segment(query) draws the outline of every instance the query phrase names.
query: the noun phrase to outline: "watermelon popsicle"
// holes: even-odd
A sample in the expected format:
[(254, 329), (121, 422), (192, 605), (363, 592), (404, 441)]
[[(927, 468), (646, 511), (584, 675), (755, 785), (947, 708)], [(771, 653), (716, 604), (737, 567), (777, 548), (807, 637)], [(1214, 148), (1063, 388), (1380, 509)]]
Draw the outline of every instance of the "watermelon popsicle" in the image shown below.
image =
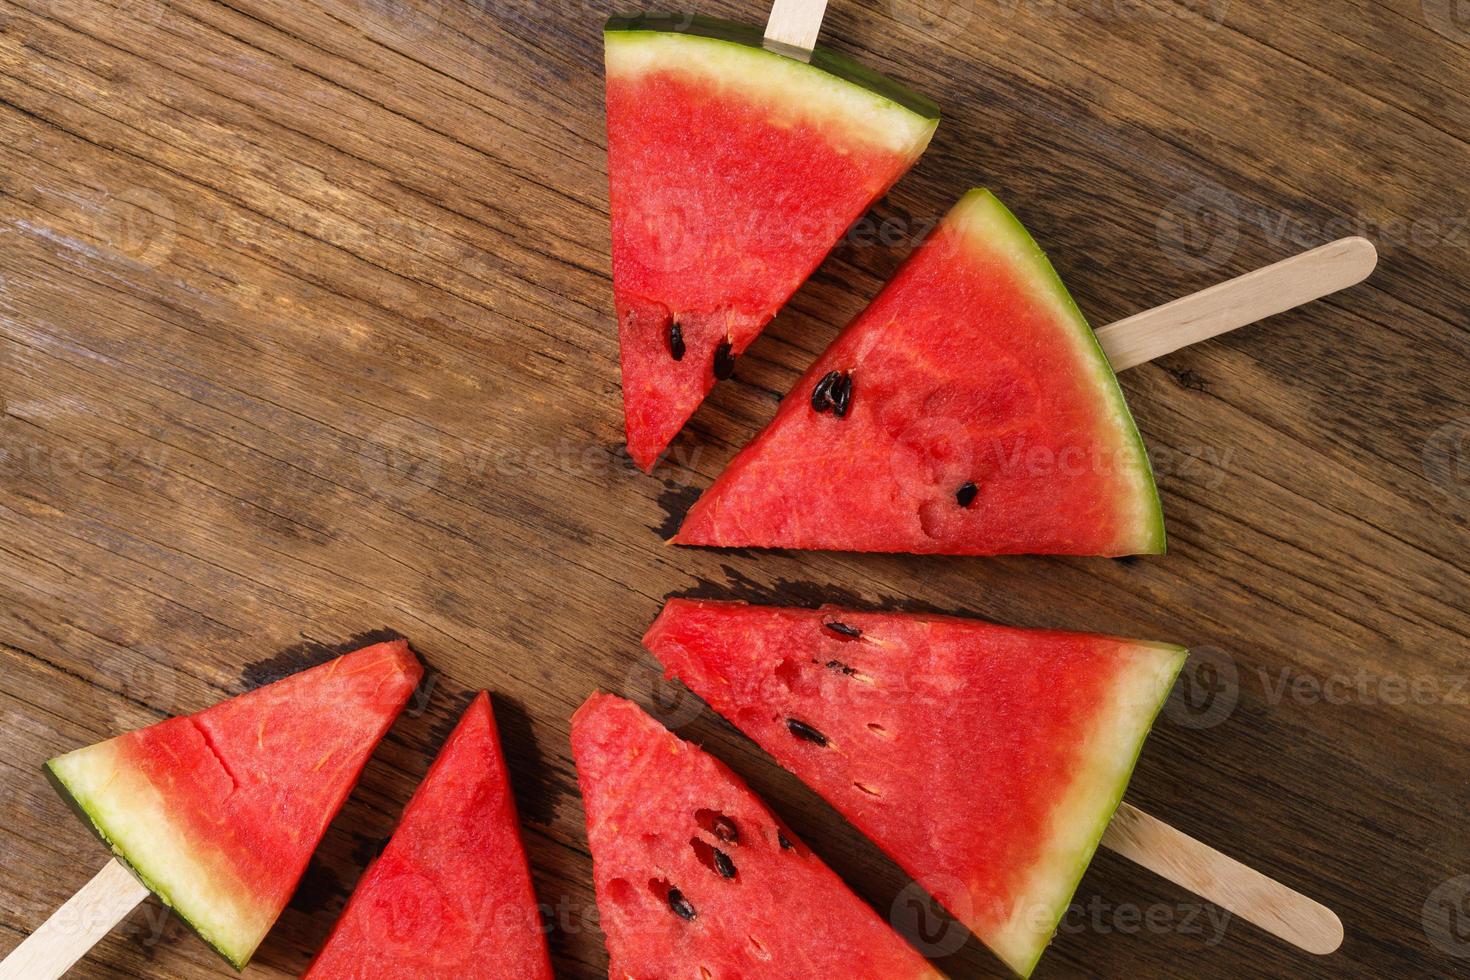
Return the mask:
[(488, 695), (481, 691), (473, 700), (414, 795), (385, 851), (364, 873), (333, 932), (302, 980), (353, 980), (370, 977), (423, 980), (451, 977), (482, 980), (551, 980), (552, 973), (540, 917), (522, 845), (515, 805)]
[(1028, 976), (1047, 946), (1100, 840), (1125, 855), (1312, 952), (1330, 952), (1342, 939), (1341, 924), (1330, 911), (1125, 806), (1117, 833), (1109, 830), (1147, 733), (1186, 655), (1178, 646), (1072, 633), (1013, 629), (960, 617), (752, 606), (741, 603), (670, 599), (643, 642), (668, 670), (828, 801), (885, 851), (1020, 976)]
[(944, 980), (784, 826), (732, 771), (696, 747), (677, 738), (630, 701), (595, 693), (573, 717), (572, 746), (585, 805), (598, 909), (610, 956), (609, 977), (744, 977), (783, 980), (842, 978), (849, 980)]
[(316, 846), (357, 781), (366, 762), (419, 683), (423, 669), (403, 640), (369, 646), (187, 716), (181, 716), (63, 755), (46, 763), (47, 773), (62, 793), (132, 875), (112, 865), (79, 895), (87, 909), (105, 908), (117, 915), (84, 941), (54, 917), (0, 964), (0, 977), (35, 980), (59, 976), (151, 890), (238, 970), (246, 965), (290, 898)]
[(799, 380), (771, 423), (741, 451), (689, 512), (674, 541), (692, 545), (985, 555), (1022, 553), (1115, 556), (1163, 552), (1164, 523), (1149, 461), (1109, 362), (1127, 367), (1362, 280), (1377, 261), (1372, 245), (1362, 239), (1345, 239), (1093, 333), (1038, 245), (994, 195), (978, 190), (965, 195), (876, 298)]
[[(619, 332), (625, 426), (630, 457), (648, 471), (711, 389), (849, 228), (920, 157), (935, 129), (939, 113), (933, 103), (833, 52), (770, 42), (759, 29), (703, 16), (644, 14), (610, 19), (605, 29), (608, 163), (614, 297)], [(814, 40), (819, 8), (800, 22)]]

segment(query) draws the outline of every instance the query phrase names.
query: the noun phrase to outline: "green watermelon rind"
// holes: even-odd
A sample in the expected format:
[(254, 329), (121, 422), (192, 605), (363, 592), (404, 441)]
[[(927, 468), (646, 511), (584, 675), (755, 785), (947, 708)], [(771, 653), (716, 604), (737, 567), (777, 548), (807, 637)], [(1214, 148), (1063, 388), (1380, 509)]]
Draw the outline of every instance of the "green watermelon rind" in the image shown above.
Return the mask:
[[(1061, 903), (1046, 932), (1047, 937), (1054, 936), (1071, 901), (1123, 799), (1147, 740), (1187, 660), (1189, 650), (1176, 644), (1152, 642), (1132, 641), (1130, 645), (1174, 652), (1177, 659), (1173, 669), (1167, 676), (1167, 683), (1160, 682), (1161, 693), (1156, 707), (1146, 724), (1140, 727), (1137, 740), (1127, 766), (1098, 822), (1089, 837), (1091, 843), (1083, 860), (1078, 863), (1069, 883), (1067, 900)], [(1028, 979), (1049, 946), (1049, 941), (1040, 944), (1034, 956), (1026, 963), (1007, 964), (1024, 980)]]
[(153, 880), (145, 869), (134, 863), (106, 831), (101, 818), (84, 805), (67, 784), (64, 778), (52, 765), (58, 760), (52, 759), (41, 767), (47, 779), (63, 800), (94, 834), (129, 871), (204, 942), (237, 971), (243, 971), (254, 952), (254, 948), (242, 954), (233, 953), (221, 945), (221, 941), (213, 937), (198, 923), (193, 920), (175, 905), (168, 893)]
[[(640, 13), (612, 16), (606, 23), (604, 36), (636, 34), (677, 34), (735, 45), (754, 50), (799, 66), (803, 63), (783, 54), (780, 45), (767, 46), (760, 28), (698, 14)], [(940, 118), (939, 108), (933, 101), (843, 55), (818, 46), (813, 51), (806, 66), (858, 87), (925, 120), (936, 121)]]
[(1088, 321), (1046, 254), (1019, 219), (989, 190), (976, 188), (968, 192), (956, 206), (955, 211), (986, 209), (995, 223), (992, 227), (1009, 235), (1030, 266), (1031, 282), (1047, 290), (1075, 323), (1080, 351), (1097, 366), (1097, 385), (1121, 421), (1127, 447), (1135, 451), (1139, 462), (1138, 475), (1143, 493), (1136, 527), (1140, 541), (1133, 554), (1164, 554), (1168, 548), (1162, 507), (1152, 466), (1143, 440), (1109, 361)]

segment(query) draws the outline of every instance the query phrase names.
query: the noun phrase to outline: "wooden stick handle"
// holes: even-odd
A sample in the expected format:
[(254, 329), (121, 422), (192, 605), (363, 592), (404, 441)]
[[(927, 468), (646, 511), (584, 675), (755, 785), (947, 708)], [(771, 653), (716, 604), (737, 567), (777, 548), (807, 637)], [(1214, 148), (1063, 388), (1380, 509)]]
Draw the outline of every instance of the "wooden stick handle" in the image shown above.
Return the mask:
[(1117, 372), (1336, 292), (1366, 279), (1378, 262), (1374, 244), (1361, 236), (1341, 239), (1098, 329), (1097, 339)]
[(0, 980), (58, 980), (151, 893), (125, 866), (113, 859), (0, 963)]
[(1103, 845), (1172, 882), (1308, 952), (1323, 955), (1337, 951), (1344, 938), (1343, 926), (1337, 915), (1323, 905), (1271, 879), (1124, 802), (1120, 806), (1102, 839)]
[(772, 42), (781, 53), (807, 60), (815, 46), (828, 0), (775, 0), (764, 35), (767, 42)]

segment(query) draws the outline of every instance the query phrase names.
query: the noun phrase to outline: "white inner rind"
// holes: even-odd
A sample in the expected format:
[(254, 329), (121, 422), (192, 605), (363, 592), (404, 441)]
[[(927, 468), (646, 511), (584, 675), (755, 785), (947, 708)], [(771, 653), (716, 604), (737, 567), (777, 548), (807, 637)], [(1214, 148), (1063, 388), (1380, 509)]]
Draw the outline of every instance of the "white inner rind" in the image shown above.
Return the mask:
[(915, 159), (926, 147), (939, 121), (924, 117), (872, 91), (802, 62), (748, 45), (695, 35), (653, 31), (608, 31), (606, 37), (606, 64), (609, 77), (631, 79), (660, 72), (696, 77), (700, 84), (733, 98), (766, 107), (772, 124), (784, 128), (803, 121), (826, 131), (838, 130), (852, 150), (882, 149)]
[(1120, 514), (1131, 540), (1119, 543), (1138, 553), (1157, 553), (1164, 548), (1164, 523), (1150, 464), (1111, 367), (1094, 333), (1046, 256), (1020, 223), (988, 190), (970, 190), (947, 216), (944, 223), (962, 232), (983, 255), (998, 256), (1008, 265), (1021, 271), (1018, 283), (1033, 290), (1033, 295), (1050, 309), (1057, 320), (1074, 328), (1066, 331), (1080, 372), (1106, 400), (1106, 423), (1123, 437), (1115, 448), (1118, 458), (1106, 461), (1127, 488), (1128, 513)]
[(1045, 838), (1050, 844), (1015, 890), (1015, 902), (1005, 923), (982, 938), (1019, 976), (1028, 977), (1049, 942), (1121, 799), (1144, 741), (1187, 655), (1183, 649), (1172, 645), (1138, 643), (1118, 652), (1132, 660), (1116, 679), (1079, 756), (1076, 775), (1051, 814)]
[(163, 797), (140, 771), (121, 762), (116, 739), (74, 751), (47, 764), (117, 854), (130, 865), (163, 902), (178, 911), (200, 935), (238, 968), (247, 962), (272, 925), (277, 911), (248, 904), (249, 889), (228, 871), (223, 855), (205, 853), (190, 841), (198, 837), (174, 819)]

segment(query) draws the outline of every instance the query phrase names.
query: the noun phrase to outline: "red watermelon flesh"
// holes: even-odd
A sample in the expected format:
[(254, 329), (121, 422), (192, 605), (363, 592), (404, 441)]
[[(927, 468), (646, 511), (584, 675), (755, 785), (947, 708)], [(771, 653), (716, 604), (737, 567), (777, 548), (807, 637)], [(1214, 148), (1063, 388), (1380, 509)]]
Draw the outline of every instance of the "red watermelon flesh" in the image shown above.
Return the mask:
[(1013, 629), (955, 617), (765, 607), (671, 599), (643, 641), (667, 669), (824, 797), (886, 852), (1021, 976), (1029, 975), (1055, 929), (1123, 793), (1146, 735), (1185, 657), (1180, 647), (1080, 634)]
[(675, 539), (681, 544), (954, 554), (1030, 553), (1108, 555), (1161, 552), (1164, 548), (1163, 520), (1147, 456), (1107, 359), (1046, 258), (1015, 218), (989, 192), (973, 191), (960, 202), (865, 311), (849, 326), (799, 381), (767, 428), (741, 452), (691, 510)]
[(933, 105), (827, 51), (819, 51), (808, 64), (763, 49), (758, 30), (702, 17), (644, 15), (611, 19), (606, 30), (608, 158), (615, 306), (619, 325), (626, 432), (630, 456), (647, 471), (713, 386), (852, 224), (921, 155), (938, 121)]
[(403, 640), (370, 646), (186, 717), (177, 717), (48, 761), (47, 772), (120, 858), (164, 901), (238, 969), (246, 964), (291, 897), (314, 849), (356, 782), (371, 753), (417, 685), (423, 670)]
[(364, 874), (332, 934), (305, 977), (309, 980), (436, 980), (447, 977), (516, 980), (550, 980), (552, 974), (535, 896), (522, 845), (517, 817), (488, 696), (482, 691), (473, 701), (413, 797), (385, 851)]
[(585, 803), (597, 901), (611, 959), (610, 979), (653, 978), (800, 980), (892, 980), (941, 977), (810, 852), (728, 768), (699, 749), (675, 737), (632, 703), (598, 693), (582, 706), (573, 718), (572, 743)]

